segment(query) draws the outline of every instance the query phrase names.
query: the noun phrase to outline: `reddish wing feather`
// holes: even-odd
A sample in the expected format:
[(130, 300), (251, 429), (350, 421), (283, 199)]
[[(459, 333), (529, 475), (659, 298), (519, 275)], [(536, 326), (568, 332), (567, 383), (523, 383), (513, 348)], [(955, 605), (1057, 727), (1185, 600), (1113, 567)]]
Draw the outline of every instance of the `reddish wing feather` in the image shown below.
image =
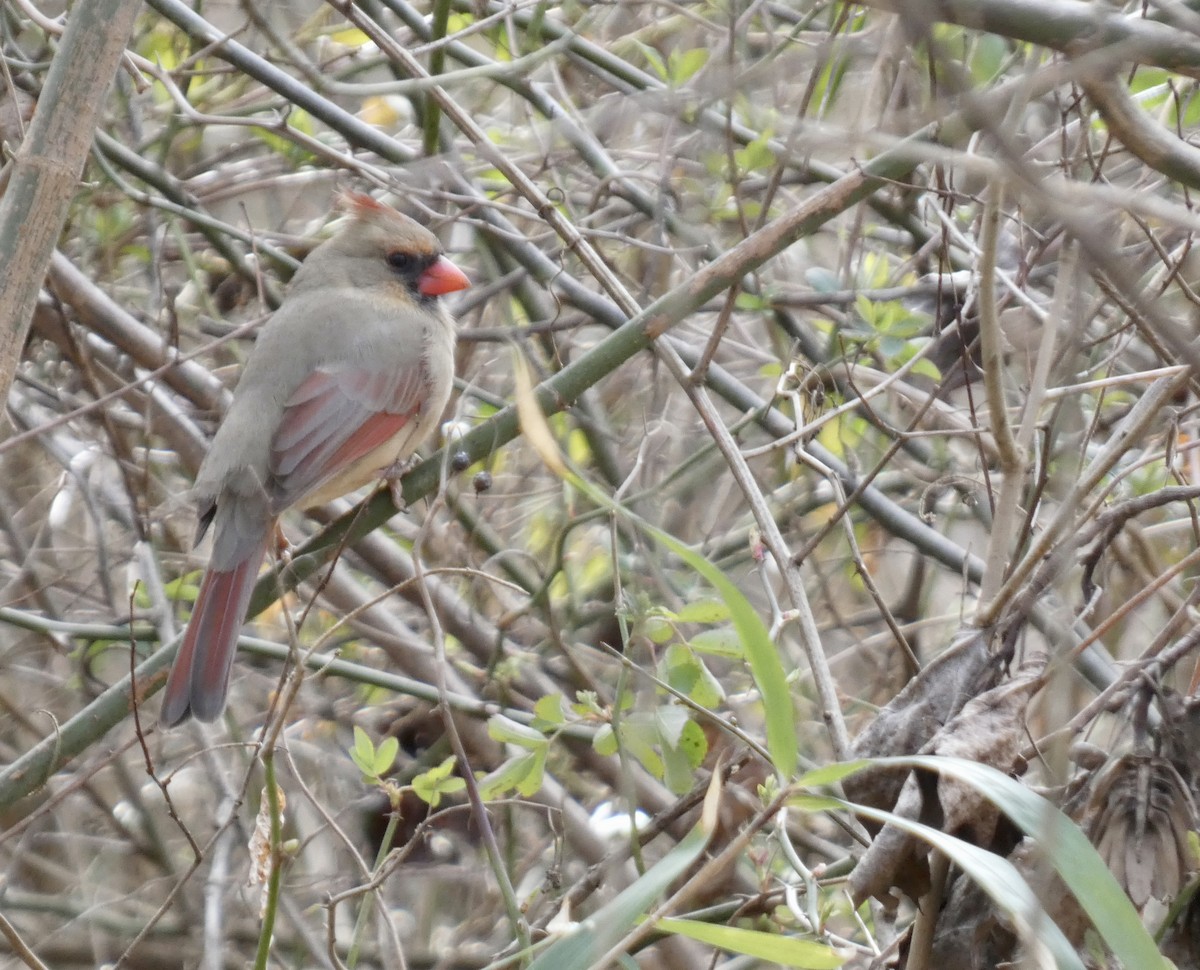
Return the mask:
[(396, 414), (384, 412), (374, 414), (367, 418), (353, 437), (347, 440), (331, 455), (326, 464), (326, 468), (332, 472), (351, 464), (371, 451), (382, 445), (399, 432), (410, 419), (412, 414)]
[(292, 505), (399, 432), (418, 411), (423, 399), (424, 378), (418, 367), (398, 373), (351, 367), (321, 368), (309, 376), (290, 397), (272, 443), (272, 473), (278, 485), (277, 510)]

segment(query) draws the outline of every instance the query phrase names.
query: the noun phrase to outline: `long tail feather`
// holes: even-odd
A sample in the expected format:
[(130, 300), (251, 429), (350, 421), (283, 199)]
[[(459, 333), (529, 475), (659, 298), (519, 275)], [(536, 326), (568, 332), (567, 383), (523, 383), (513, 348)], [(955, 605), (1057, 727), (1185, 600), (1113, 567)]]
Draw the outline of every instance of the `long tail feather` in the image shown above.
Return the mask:
[(172, 727), (193, 716), (203, 721), (214, 721), (224, 709), (230, 674), (238, 639), (261, 562), (266, 555), (269, 532), (246, 558), (230, 571), (208, 571), (205, 575), (184, 638), (174, 662), (165, 690), (160, 719), (164, 727)]

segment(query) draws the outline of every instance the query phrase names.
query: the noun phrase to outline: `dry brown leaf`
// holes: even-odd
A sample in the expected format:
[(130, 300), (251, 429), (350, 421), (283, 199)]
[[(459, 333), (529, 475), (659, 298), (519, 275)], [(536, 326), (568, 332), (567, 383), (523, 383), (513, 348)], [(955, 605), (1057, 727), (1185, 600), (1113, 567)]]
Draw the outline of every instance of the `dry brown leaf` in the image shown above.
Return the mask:
[[(268, 790), (265, 786), (260, 793), (260, 806), (248, 846), (250, 857), (250, 865), (247, 877), (247, 886), (252, 887), (257, 886), (261, 887), (260, 905), (260, 916), (264, 916), (268, 899), (267, 888), (272, 866), (271, 833), (271, 809)], [(286, 800), (283, 790), (276, 788), (281, 822), (286, 804)]]

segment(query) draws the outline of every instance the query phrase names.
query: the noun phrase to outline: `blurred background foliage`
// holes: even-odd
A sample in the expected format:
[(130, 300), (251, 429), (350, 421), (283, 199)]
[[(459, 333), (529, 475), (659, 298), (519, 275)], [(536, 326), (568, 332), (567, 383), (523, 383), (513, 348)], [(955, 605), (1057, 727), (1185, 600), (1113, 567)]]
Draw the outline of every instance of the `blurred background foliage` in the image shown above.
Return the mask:
[[(148, 3), (115, 82), (35, 314), (0, 443), (0, 895), (0, 966), (257, 967), (476, 967), (534, 965), (991, 967), (1003, 964), (1104, 966), (1161, 948), (1179, 966), (1198, 966), (1192, 693), (1198, 539), (1196, 186), (1200, 37), (1191, 7), (993, 0), (538, 2), (490, 0)], [(152, 693), (194, 597), (206, 549), (193, 550), (189, 486), (255, 333), (346, 189), (372, 192), (432, 226), (474, 283), (456, 302), (459, 380), (440, 439), (406, 481), (407, 510), (396, 514), (385, 491), (286, 519), (296, 558), (263, 575), (224, 723), (160, 732)], [(0, 140), (15, 150), (39, 99), (65, 17), (61, 4), (7, 0), (0, 9), (5, 78)], [(1015, 793), (990, 776), (806, 774), (840, 760), (922, 752), (967, 758), (1022, 780)], [(1097, 848), (1084, 879), (1037, 825), (1037, 790)], [(838, 793), (902, 819), (883, 829), (812, 793)], [(289, 644), (308, 672), (284, 682)], [(137, 721), (125, 678), (139, 664)]]

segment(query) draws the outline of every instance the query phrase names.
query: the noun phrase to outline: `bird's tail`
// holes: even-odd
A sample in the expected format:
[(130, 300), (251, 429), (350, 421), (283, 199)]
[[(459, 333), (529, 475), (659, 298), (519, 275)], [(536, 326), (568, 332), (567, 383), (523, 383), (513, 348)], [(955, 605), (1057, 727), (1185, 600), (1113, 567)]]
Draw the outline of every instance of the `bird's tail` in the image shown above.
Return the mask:
[(182, 643), (173, 664), (165, 690), (160, 719), (164, 727), (172, 727), (193, 716), (203, 721), (214, 721), (225, 707), (229, 678), (239, 636), (259, 568), (266, 553), (270, 531), (233, 570), (206, 572)]

